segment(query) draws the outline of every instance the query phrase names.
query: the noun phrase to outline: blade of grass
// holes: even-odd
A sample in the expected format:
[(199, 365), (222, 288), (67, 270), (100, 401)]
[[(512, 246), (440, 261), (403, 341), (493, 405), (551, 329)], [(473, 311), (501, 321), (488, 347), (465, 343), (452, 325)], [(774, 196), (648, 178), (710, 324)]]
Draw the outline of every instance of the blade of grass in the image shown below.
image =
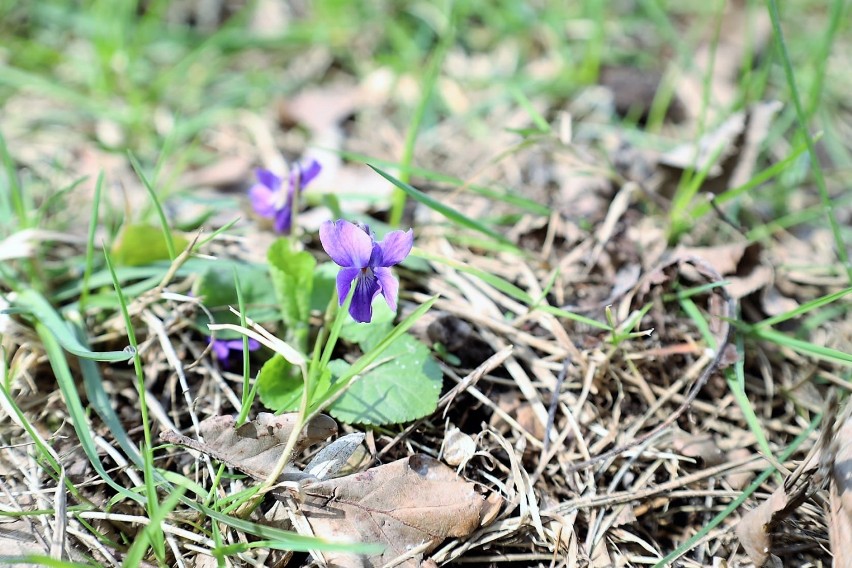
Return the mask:
[(42, 555), (7, 556), (3, 555), (0, 558), (0, 563), (4, 566), (21, 564), (31, 566), (43, 566), (49, 568), (99, 568), (94, 564), (73, 562), (53, 558), (49, 556)]
[(525, 304), (532, 309), (538, 310), (587, 325), (596, 329), (609, 330), (609, 325), (578, 314), (556, 307), (541, 303), (542, 300), (536, 300), (523, 290), (499, 277), (470, 265), (441, 256), (433, 254), (415, 247), (412, 251), (412, 256), (443, 263), (455, 269), (475, 276), (496, 289)]
[[(159, 507), (156, 491), (152, 449), (153, 441), (150, 419), (147, 406), (145, 380), (141, 357), (138, 350), (138, 345), (132, 321), (129, 312), (126, 299), (119, 283), (108, 251), (104, 248), (104, 255), (107, 267), (113, 279), (113, 285), (117, 295), (122, 316), (125, 324), (127, 336), (133, 352), (133, 362), (137, 379), (136, 386), (144, 440), (142, 446), (143, 466), (142, 470), (146, 488), (147, 509), (149, 516), (156, 515)], [(154, 550), (164, 557), (165, 553), (164, 541), (158, 541)]]
[(764, 327), (752, 328), (745, 327), (746, 332), (759, 339), (766, 340), (791, 349), (800, 353), (847, 366), (852, 366), (852, 354), (840, 351), (832, 348), (819, 346), (806, 341), (794, 338), (773, 329)]
[(30, 210), (27, 204), (18, 177), (14, 161), (9, 151), (4, 137), (0, 131), (0, 157), (5, 175), (5, 184), (8, 190), (0, 192), (4, 197), (3, 202), (5, 206), (3, 210), (3, 226), (10, 229), (16, 227), (22, 229), (30, 227), (28, 211)]
[[(94, 361), (87, 359), (80, 359), (79, 363), (86, 395), (89, 404), (100, 417), (131, 462), (138, 467), (142, 467), (142, 458), (136, 445), (130, 438), (112, 406), (112, 402), (104, 387), (103, 378), (97, 365)], [(82, 330), (81, 322), (75, 320), (73, 324), (77, 336), (85, 346), (85, 341)], [(80, 314), (69, 314), (69, 319)]]
[(98, 455), (97, 448), (91, 434), (92, 430), (89, 424), (72, 374), (62, 347), (51, 330), (42, 323), (37, 321), (35, 325), (36, 332), (40, 338), (64, 400), (73, 426), (81, 446), (97, 474), (121, 496), (144, 505), (144, 498), (136, 493), (127, 489), (113, 480), (104, 468)]
[[(255, 391), (251, 386), (250, 381), (250, 375), (249, 340), (248, 336), (242, 335), (243, 357), (243, 384), (240, 413), (235, 423), (236, 428), (241, 426), (247, 418), (254, 399), (253, 395)], [(234, 267), (233, 271), (234, 283), (237, 296), (240, 324), (241, 327), (247, 327), (247, 322), (245, 314), (245, 303), (240, 282), (236, 268)]]
[[(406, 170), (399, 169), (407, 172), (411, 175), (415, 175), (429, 181), (444, 183), (459, 188), (512, 205), (531, 213), (544, 216), (550, 215), (551, 209), (544, 205), (520, 195), (475, 184), (470, 184), (459, 178), (429, 169), (411, 166)], [(345, 159), (365, 164), (374, 164), (384, 168), (400, 167), (398, 163), (388, 160), (384, 160), (379, 157), (353, 152), (343, 151), (335, 152)], [(321, 195), (317, 200), (323, 200)], [(334, 150), (330, 148), (323, 148), (332, 151)]]
[(414, 199), (442, 215), (452, 222), (460, 226), (477, 231), (513, 248), (513, 250), (518, 251), (517, 246), (505, 237), (492, 229), (464, 215), (458, 211), (442, 203), (408, 184), (381, 170), (374, 166), (367, 164), (371, 168), (394, 185), (402, 190)]
[(551, 133), (551, 126), (547, 121), (534, 107), (532, 103), (529, 99), (518, 86), (513, 86), (510, 90), (513, 97), (519, 106), (524, 109), (540, 132), (541, 133)]
[(89, 281), (91, 277), (94, 265), (95, 237), (99, 220), (99, 212), (104, 179), (104, 172), (100, 171), (96, 182), (92, 205), (92, 209), (87, 237), (87, 242), (81, 292), (80, 291), (79, 306), (80, 312), (85, 313), (87, 301), (90, 293), (89, 286)]
[[(760, 474), (744, 491), (708, 523), (689, 539), (664, 558), (655, 564), (653, 568), (663, 568), (673, 565), (674, 561), (690, 550), (714, 528), (720, 524), (741, 505), (772, 475), (777, 471), (775, 467), (771, 466)], [(792, 443), (779, 455), (780, 462), (787, 460), (810, 435), (814, 431), (821, 420), (823, 415), (819, 415), (812, 421), (807, 429), (794, 439)]]
[(819, 194), (835, 243), (836, 252), (841, 263), (845, 268), (848, 280), (852, 285), (852, 267), (842, 235), (840, 226), (834, 212), (834, 206), (823, 175), (820, 159), (816, 151), (815, 145), (808, 129), (808, 117), (804, 109), (799, 95), (792, 64), (789, 55), (781, 26), (778, 7), (775, 0), (767, 0), (767, 5), (773, 28), (775, 43), (780, 55), (791, 96), (795, 109), (800, 131), (805, 140), (810, 158), (810, 165)]
[(780, 323), (807, 313), (811, 311), (832, 303), (847, 295), (852, 291), (852, 286), (834, 293), (823, 296), (805, 303), (789, 311), (766, 319), (753, 325), (755, 328), (775, 326)]
[(312, 550), (348, 552), (354, 554), (371, 554), (382, 551), (384, 547), (376, 544), (354, 543), (338, 543), (315, 537), (304, 536), (268, 526), (256, 524), (242, 519), (223, 514), (208, 507), (198, 506), (201, 511), (209, 517), (239, 531), (251, 534), (261, 538), (274, 541), (289, 550), (301, 552), (308, 552)]
[[(36, 450), (36, 456), (42, 464), (47, 464), (51, 470), (50, 475), (55, 479), (59, 479), (62, 468), (58, 457), (50, 446), (46, 442), (32, 425), (15, 401), (6, 384), (5, 375), (5, 357), (3, 362), (4, 378), (0, 387), (0, 404), (9, 415), (13, 421), (26, 431)], [(88, 500), (81, 495), (71, 480), (65, 477), (65, 488), (77, 499), (84, 502)]]
[(42, 296), (33, 290), (27, 288), (19, 294), (15, 302), (17, 306), (30, 315), (46, 329), (50, 331), (63, 348), (77, 357), (99, 361), (111, 362), (126, 361), (133, 357), (133, 354), (126, 351), (95, 352), (88, 349), (76, 339), (77, 338), (62, 318)]
[(177, 253), (171, 231), (165, 213), (153, 187), (145, 175), (138, 161), (132, 153), (128, 152), (128, 158), (135, 172), (142, 182), (148, 192), (159, 218), (167, 249), (171, 260), (175, 260)]
[(339, 377), (323, 397), (322, 401), (311, 401), (311, 408), (307, 415), (306, 422), (331, 403), (341, 394), (355, 376), (361, 373), (381, 355), (394, 341), (400, 337), (423, 315), (428, 311), (437, 300), (439, 296), (435, 295), (420, 306), (392, 330), (371, 350), (363, 355), (349, 367), (345, 373)]
[[(451, 0), (447, 17), (447, 25), (436, 48), (433, 50), (420, 88), (421, 96), (411, 118), (406, 134), (402, 156), (400, 160), (400, 176), (403, 182), (409, 182), (409, 175), (408, 170), (412, 164), (416, 140), (431, 99), (438, 76), (448, 50), (454, 44), (456, 26), (455, 21), (454, 3)], [(406, 201), (406, 193), (399, 188), (394, 192), (389, 217), (389, 224), (393, 227), (399, 227), (404, 212)]]
[[(780, 161), (768, 167), (755, 175), (747, 182), (735, 188), (730, 189), (713, 198), (716, 205), (721, 205), (736, 198), (754, 188), (772, 179), (784, 171), (798, 160), (802, 153), (807, 150), (806, 144), (800, 144), (793, 149), (787, 157)], [(698, 219), (713, 210), (711, 202), (705, 201), (695, 205), (688, 214), (693, 218)]]
[[(164, 503), (160, 504), (154, 514), (149, 515), (149, 522), (141, 532), (134, 540), (124, 559), (122, 566), (128, 568), (133, 568), (141, 565), (148, 548), (150, 542), (154, 543), (153, 547), (156, 555), (160, 560), (160, 555), (164, 555), (164, 548), (160, 552), (158, 548), (165, 545), (163, 541), (164, 535), (161, 526), (169, 514), (180, 502), (184, 494), (184, 490), (179, 487), (172, 491)], [(165, 564), (164, 559), (160, 562)]]
[(742, 334), (737, 334), (736, 345), (738, 357), (732, 369), (726, 369), (726, 377), (728, 385), (736, 401), (743, 412), (746, 421), (764, 455), (775, 458), (759, 420), (745, 391), (745, 352)]

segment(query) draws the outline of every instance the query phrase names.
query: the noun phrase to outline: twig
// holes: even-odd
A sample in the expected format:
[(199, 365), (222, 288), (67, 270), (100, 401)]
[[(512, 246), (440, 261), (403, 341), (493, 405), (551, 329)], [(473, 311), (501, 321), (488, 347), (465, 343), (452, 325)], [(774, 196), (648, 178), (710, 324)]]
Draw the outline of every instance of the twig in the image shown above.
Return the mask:
[(544, 443), (542, 454), (544, 455), (548, 452), (550, 444), (550, 434), (554, 424), (560, 392), (567, 374), (570, 363), (570, 358), (566, 358), (563, 363), (562, 369), (558, 375), (556, 384), (554, 388), (548, 411), (547, 421), (543, 443)]

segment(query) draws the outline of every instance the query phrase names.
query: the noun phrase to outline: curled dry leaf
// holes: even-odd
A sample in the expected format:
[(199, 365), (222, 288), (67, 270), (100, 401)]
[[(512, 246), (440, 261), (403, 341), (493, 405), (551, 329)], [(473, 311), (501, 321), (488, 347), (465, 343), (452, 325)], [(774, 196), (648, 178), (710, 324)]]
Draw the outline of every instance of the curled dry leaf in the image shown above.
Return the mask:
[(449, 428), (444, 437), (442, 454), (445, 462), (452, 466), (463, 466), (472, 458), (476, 451), (476, 443), (473, 438), (456, 427)]
[(813, 470), (808, 473), (794, 472), (786, 479), (784, 484), (777, 488), (769, 498), (757, 507), (747, 512), (736, 526), (736, 534), (747, 553), (756, 566), (763, 566), (770, 557), (772, 531), (779, 523), (803, 503), (814, 486), (811, 481)]
[(852, 541), (852, 416), (848, 416), (836, 434), (833, 441), (834, 451), (832, 457), (830, 480), (829, 505), (830, 507), (828, 523), (831, 548), (834, 558), (835, 566), (852, 567), (852, 553), (849, 549), (849, 545)]
[(771, 496), (757, 507), (745, 514), (736, 527), (736, 533), (743, 547), (756, 566), (763, 566), (769, 557), (771, 544), (770, 533), (778, 518), (789, 504), (789, 498), (783, 485), (775, 490)]
[[(184, 446), (206, 454), (213, 458), (258, 480), (265, 480), (272, 472), (298, 419), (298, 413), (290, 413), (277, 416), (269, 413), (259, 413), (256, 419), (235, 427), (235, 418), (231, 416), (217, 416), (206, 419), (200, 423), (200, 433), (205, 441), (201, 442), (173, 431), (162, 432), (160, 436), (164, 441)], [(313, 444), (324, 440), (335, 433), (337, 429), (335, 421), (328, 416), (320, 415), (313, 419), (302, 431), (293, 453), (296, 454)]]
[(682, 455), (696, 459), (700, 459), (706, 467), (711, 467), (723, 463), (725, 458), (724, 452), (719, 447), (713, 436), (707, 433), (699, 434), (692, 434), (677, 428), (674, 433), (672, 443), (672, 447)]
[(303, 483), (299, 497), (301, 508), (315, 535), (326, 539), (380, 543), (386, 546), (383, 552), (367, 557), (338, 553), (326, 553), (325, 558), (330, 566), (347, 567), (380, 566), (409, 553), (411, 557), (397, 565), (418, 567), (424, 556), (447, 537), (464, 537), (494, 518), (494, 509), (500, 506), (500, 500), (487, 499), (469, 482), (456, 475), (452, 469), (428, 456), (416, 455), (373, 468), (358, 474), (329, 480)]
[(358, 452), (365, 437), (365, 433), (355, 432), (341, 437), (320, 449), (305, 468), (305, 473), (322, 480), (347, 473), (351, 460), (358, 456)]

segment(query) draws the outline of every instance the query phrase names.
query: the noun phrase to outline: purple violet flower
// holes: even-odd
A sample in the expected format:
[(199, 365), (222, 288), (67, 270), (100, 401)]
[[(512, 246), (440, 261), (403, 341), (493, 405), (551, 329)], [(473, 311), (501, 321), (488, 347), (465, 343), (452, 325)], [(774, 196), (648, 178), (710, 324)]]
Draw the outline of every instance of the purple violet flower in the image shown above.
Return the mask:
[(317, 161), (312, 159), (304, 166), (300, 163), (295, 163), (291, 168), (287, 188), (282, 188), (283, 180), (268, 170), (258, 168), (255, 173), (258, 181), (249, 191), (250, 201), (255, 212), (262, 217), (274, 219), (274, 229), (277, 233), (289, 234), (291, 229), (293, 198), (297, 188), (303, 189), (321, 172), (321, 166)]
[[(230, 358), (232, 350), (242, 354), (243, 346), (243, 342), (242, 338), (229, 340), (208, 338), (208, 342), (212, 342), (212, 349), (216, 358), (224, 368), (231, 368)], [(248, 338), (248, 347), (249, 351), (255, 351), (260, 347), (260, 343), (254, 339)]]
[(354, 320), (364, 323), (370, 322), (372, 317), (372, 300), (381, 292), (391, 310), (395, 311), (399, 283), (388, 268), (403, 261), (409, 254), (413, 245), (413, 231), (390, 231), (382, 241), (377, 243), (372, 232), (366, 225), (360, 226), (344, 220), (333, 221), (326, 221), (321, 225), (319, 233), (323, 248), (336, 264), (342, 267), (337, 276), (337, 289), (340, 305), (344, 303), (354, 281), (355, 290), (349, 311)]

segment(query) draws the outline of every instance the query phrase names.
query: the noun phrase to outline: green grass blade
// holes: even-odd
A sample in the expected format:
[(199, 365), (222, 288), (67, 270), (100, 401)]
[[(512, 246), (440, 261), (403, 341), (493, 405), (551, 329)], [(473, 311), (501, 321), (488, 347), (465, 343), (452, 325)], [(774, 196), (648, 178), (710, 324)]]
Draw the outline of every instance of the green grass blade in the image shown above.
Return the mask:
[(80, 444), (93, 467), (100, 477), (121, 496), (144, 505), (145, 498), (127, 489), (113, 480), (106, 471), (101, 463), (86, 415), (72, 374), (62, 347), (54, 334), (47, 326), (40, 322), (36, 322), (35, 329), (41, 340), (64, 400)]
[(174, 260), (177, 255), (173, 237), (165, 213), (152, 185), (145, 175), (138, 161), (133, 154), (128, 153), (128, 157), (134, 170), (143, 183), (149, 195), (157, 213), (168, 251), (170, 259)]
[[(362, 372), (371, 364), (397, 339), (401, 336), (423, 315), (427, 312), (438, 299), (437, 294), (425, 302), (392, 330), (371, 350), (363, 355), (349, 367), (346, 371), (329, 390), (317, 404), (322, 404), (328, 400), (333, 400), (338, 393), (345, 389), (354, 377)], [(312, 414), (318, 409), (314, 408), (309, 414)]]
[[(728, 190), (715, 197), (714, 202), (717, 206), (728, 202), (774, 178), (784, 171), (798, 160), (807, 149), (806, 144), (800, 144), (793, 149), (787, 157), (759, 172), (746, 182), (739, 186)], [(694, 219), (698, 219), (714, 209), (710, 202), (705, 201), (694, 206), (688, 214)]]
[(834, 207), (823, 174), (820, 158), (816, 150), (814, 142), (808, 130), (808, 117), (803, 107), (798, 91), (793, 68), (786, 45), (780, 21), (780, 17), (776, 0), (767, 0), (768, 9), (773, 28), (775, 42), (780, 55), (791, 96), (796, 111), (796, 115), (801, 133), (805, 140), (810, 158), (810, 165), (823, 207), (833, 236), (838, 257), (846, 271), (848, 280), (852, 285), (852, 268), (837, 218), (834, 212)]
[(288, 550), (307, 552), (312, 550), (349, 552), (353, 554), (371, 554), (382, 551), (384, 547), (376, 544), (354, 543), (338, 543), (325, 540), (320, 538), (304, 536), (268, 526), (256, 524), (251, 522), (224, 514), (207, 507), (196, 505), (196, 507), (209, 517), (239, 531), (249, 533), (264, 539), (272, 540)]
[(89, 226), (87, 237), (85, 262), (82, 280), (82, 287), (79, 300), (79, 309), (84, 314), (90, 292), (89, 283), (94, 266), (94, 257), (96, 233), (99, 220), (99, 212), (104, 179), (104, 174), (102, 170), (98, 176), (95, 187)]
[(374, 166), (370, 165), (371, 168), (394, 185), (402, 190), (414, 199), (442, 215), (452, 222), (460, 226), (477, 231), (513, 248), (513, 250), (518, 251), (517, 246), (504, 236), (490, 228), (464, 215), (458, 211), (433, 198), (410, 185), (381, 170)]
[(17, 297), (16, 306), (28, 313), (47, 330), (52, 334), (63, 348), (77, 357), (99, 361), (113, 362), (126, 361), (133, 357), (133, 354), (126, 351), (95, 352), (88, 349), (80, 343), (75, 335), (58, 313), (54, 309), (46, 299), (32, 289), (22, 291)]
[[(105, 261), (113, 281), (113, 285), (118, 299), (121, 313), (125, 324), (127, 336), (132, 349), (134, 366), (137, 379), (136, 383), (139, 408), (141, 418), (144, 441), (143, 449), (143, 466), (142, 470), (146, 487), (147, 510), (149, 515), (157, 513), (159, 505), (155, 485), (155, 474), (152, 451), (153, 443), (150, 419), (147, 406), (144, 373), (135, 332), (128, 308), (126, 299), (119, 283), (108, 251), (104, 250)], [(159, 541), (155, 541), (155, 551), (159, 552), (164, 557), (165, 552), (164, 547)]]
[(123, 567), (132, 568), (140, 566), (147, 551), (150, 542), (161, 542), (163, 538), (163, 532), (161, 526), (166, 519), (168, 515), (181, 501), (185, 491), (181, 488), (175, 488), (171, 493), (164, 503), (159, 506), (155, 513), (149, 517), (149, 523), (136, 538), (127, 553), (122, 564)]
[(53, 558), (45, 555), (25, 555), (23, 556), (0, 556), (0, 565), (7, 566), (20, 564), (30, 566), (43, 566), (49, 568), (99, 568), (94, 564), (72, 562)]
[(742, 334), (737, 334), (736, 345), (738, 357), (733, 369), (727, 369), (726, 376), (728, 385), (742, 411), (746, 421), (764, 455), (775, 457), (769, 444), (760, 422), (745, 391), (745, 352)]
[(0, 191), (0, 195), (3, 199), (2, 217), (3, 227), (8, 228), (25, 228), (29, 226), (29, 209), (26, 203), (20, 183), (14, 161), (8, 150), (4, 137), (0, 131), (0, 156), (5, 176), (5, 184), (7, 191)]
[(780, 323), (807, 313), (811, 311), (832, 303), (852, 292), (852, 286), (834, 293), (823, 296), (805, 303), (789, 311), (766, 319), (754, 325), (755, 328), (760, 327), (769, 327), (774, 326)]
[[(442, 36), (438, 45), (432, 52), (421, 87), (421, 96), (412, 116), (406, 134), (400, 165), (400, 175), (403, 182), (407, 182), (409, 178), (409, 169), (412, 163), (417, 136), (429, 105), (443, 63), (448, 50), (454, 43), (456, 26), (454, 20), (453, 3), (451, 2), (448, 18), (447, 28)], [(406, 201), (406, 192), (399, 189), (394, 193), (389, 217), (389, 224), (393, 227), (399, 227), (403, 215)]]
[(590, 318), (556, 307), (541, 303), (542, 300), (536, 300), (526, 292), (513, 284), (495, 275), (467, 264), (460, 262), (416, 248), (411, 251), (413, 256), (436, 262), (440, 262), (457, 270), (473, 275), (500, 291), (534, 309), (584, 324), (597, 329), (610, 330), (608, 325)]
[[(714, 528), (721, 523), (753, 494), (772, 475), (777, 471), (774, 467), (770, 467), (758, 476), (739, 496), (688, 540), (664, 558), (655, 564), (653, 568), (664, 568), (672, 565), (675, 560), (690, 550)], [(822, 415), (814, 418), (808, 429), (795, 438), (790, 445), (779, 457), (782, 462), (788, 459), (810, 435), (820, 422)]]
[(789, 348), (800, 353), (847, 366), (852, 366), (852, 354), (826, 347), (819, 346), (806, 341), (791, 337), (785, 334), (770, 328), (759, 327), (748, 330), (754, 337), (775, 343)]
[[(141, 469), (142, 459), (137, 446), (130, 438), (121, 421), (112, 406), (112, 402), (103, 385), (103, 378), (97, 365), (94, 361), (87, 359), (80, 359), (79, 362), (85, 391), (88, 402), (108, 428), (113, 436), (132, 463)], [(77, 322), (74, 327), (77, 335), (85, 346), (85, 340), (82, 335), (82, 329)]]

